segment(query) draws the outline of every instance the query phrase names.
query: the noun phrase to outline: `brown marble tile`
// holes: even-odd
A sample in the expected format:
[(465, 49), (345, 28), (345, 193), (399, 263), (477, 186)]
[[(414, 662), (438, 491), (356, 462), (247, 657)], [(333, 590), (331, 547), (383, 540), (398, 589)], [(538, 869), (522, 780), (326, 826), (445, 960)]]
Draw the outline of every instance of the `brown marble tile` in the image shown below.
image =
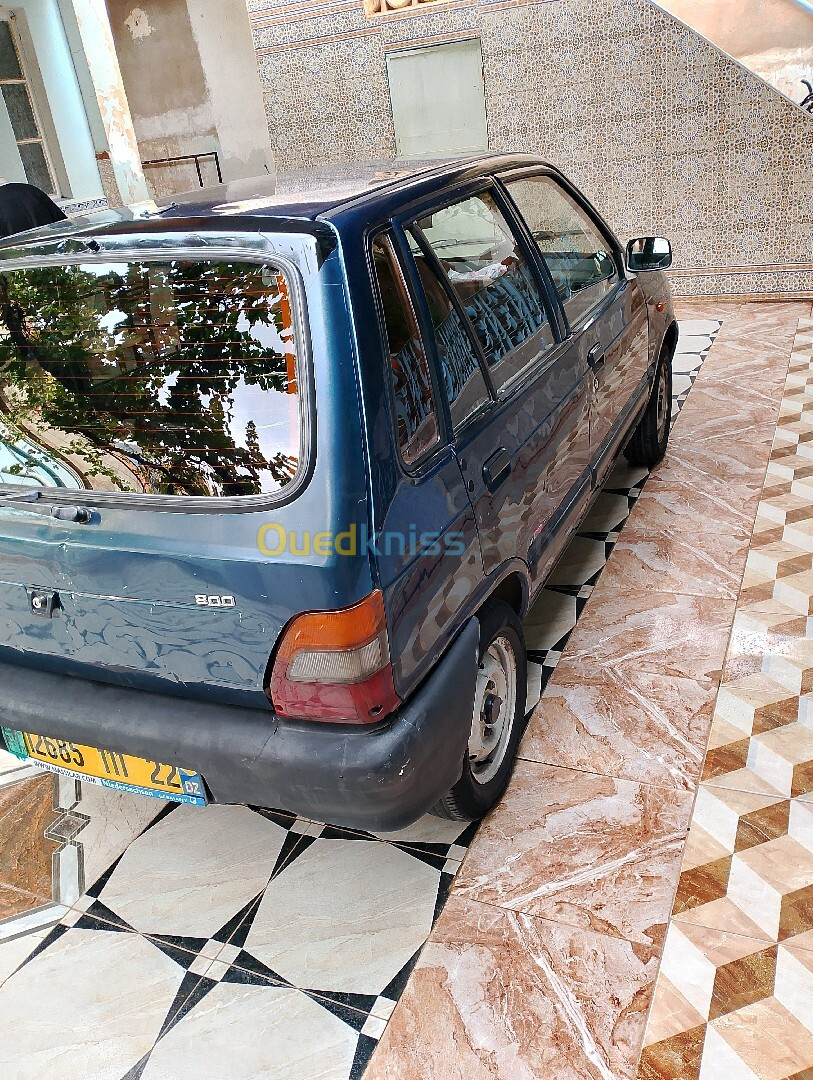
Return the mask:
[(709, 1019), (712, 1020), (772, 995), (776, 978), (777, 946), (773, 945), (717, 967), (715, 974), (711, 1003), (709, 1009)]
[(677, 297), (674, 302), (675, 317), (679, 321), (699, 320), (703, 321), (711, 319), (719, 321), (730, 318), (734, 311), (739, 310), (740, 302), (695, 299)]
[(533, 1080), (609, 1080), (633, 1077), (655, 975), (656, 955), (652, 948), (478, 904), (453, 895), (441, 915), (365, 1074), (365, 1080), (497, 1080)]
[[(736, 437), (742, 437), (742, 433), (769, 423), (775, 425), (782, 393), (782, 386), (772, 379), (767, 382), (754, 379), (738, 382), (734, 378), (721, 382), (712, 382), (705, 377), (697, 381), (675, 423), (676, 431), (681, 424), (680, 437), (684, 437), (686, 432), (694, 428), (695, 423), (702, 424), (709, 420), (720, 421), (735, 421), (730, 426)], [(713, 371), (715, 364), (709, 366), (709, 374)]]
[(682, 870), (680, 876), (673, 906), (673, 914), (677, 915), (725, 896), (727, 891), (731, 866), (731, 856), (729, 855), (705, 864)]
[(44, 906), (48, 901), (42, 897), (23, 890), (16, 889), (0, 884), (0, 921), (25, 914)]
[(779, 801), (743, 815), (739, 818), (735, 840), (735, 851), (740, 851), (777, 838), (788, 833), (791, 803), (789, 799)]
[(600, 585), (592, 595), (568, 643), (567, 655), (571, 662), (607, 666), (626, 672), (646, 671), (661, 675), (719, 680), (735, 606), (734, 601), (662, 592), (604, 589)]
[(697, 483), (662, 482), (644, 487), (628, 523), (629, 528), (639, 533), (658, 534), (687, 533), (692, 536), (696, 535), (699, 526), (706, 532), (716, 530), (725, 536), (746, 544), (750, 539), (757, 504), (738, 497), (737, 488), (729, 484), (725, 492), (710, 493)]
[(696, 784), (700, 773), (716, 692), (716, 682), (710, 677), (691, 678), (640, 671), (628, 672), (583, 660), (571, 661), (567, 655), (559, 664), (530, 722), (520, 748), (520, 756), (528, 759), (653, 784), (664, 784), (689, 790)]
[(15, 887), (49, 900), (53, 893), (52, 874), (52, 855), (58, 845), (45, 839), (44, 832), (56, 819), (53, 809), (53, 776), (42, 775), (0, 788), (0, 883)]
[(775, 943), (776, 935), (766, 931), (752, 919), (733, 901), (729, 897), (725, 896), (700, 906), (688, 909), (674, 916), (670, 925), (678, 927), (683, 931), (693, 929), (733, 935), (738, 939), (749, 939), (759, 942), (761, 947)]
[(701, 777), (703, 781), (710, 781), (745, 768), (747, 760), (750, 739), (748, 737), (711, 749), (707, 753), (704, 763)]
[(706, 1024), (704, 1023), (644, 1047), (641, 1057), (637, 1074), (638, 1080), (695, 1080), (699, 1077), (706, 1031)]
[(776, 417), (763, 407), (747, 409), (743, 408), (732, 414), (711, 413), (700, 409), (689, 411), (688, 405), (682, 410), (674, 428), (676, 443), (680, 446), (692, 445), (698, 443), (713, 450), (719, 442), (725, 444), (729, 455), (738, 449), (739, 455), (755, 463), (769, 455), (775, 433)]
[(671, 444), (664, 460), (653, 469), (647, 482), (648, 488), (657, 483), (687, 483), (697, 486), (700, 490), (730, 501), (733, 484), (735, 487), (737, 504), (745, 503), (754, 512), (761, 493), (765, 469), (766, 454), (745, 454), (739, 446), (739, 457), (731, 443), (707, 446), (687, 440), (687, 445)]
[(636, 517), (621, 534), (601, 579), (602, 588), (624, 588), (682, 593), (736, 600), (748, 551), (748, 540), (741, 535), (731, 535), (711, 529), (679, 533), (645, 530)]
[(647, 1023), (644, 1041), (644, 1052), (649, 1045), (662, 1042), (705, 1023), (706, 1019), (705, 1013), (700, 1013), (661, 971), (658, 977)]
[(692, 800), (690, 792), (651, 787), (613, 778), (519, 760), (504, 800), (482, 825), (465, 858), (452, 890), (455, 895), (572, 925), (654, 946), (661, 944), (676, 885)]
[(813, 931), (813, 881), (810, 883), (783, 895), (781, 901), (779, 925), (779, 940), (793, 942), (793, 938)]

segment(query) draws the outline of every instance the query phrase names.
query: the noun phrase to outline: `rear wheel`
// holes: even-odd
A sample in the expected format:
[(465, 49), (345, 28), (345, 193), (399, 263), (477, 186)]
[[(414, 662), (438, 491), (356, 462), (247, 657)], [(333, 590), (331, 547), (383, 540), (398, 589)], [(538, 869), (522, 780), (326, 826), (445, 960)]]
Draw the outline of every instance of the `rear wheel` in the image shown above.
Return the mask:
[(432, 810), (435, 815), (456, 820), (474, 820), (480, 818), (497, 802), (508, 782), (522, 732), (527, 690), (527, 665), (524, 637), (521, 622), (512, 608), (502, 601), (492, 601), (480, 613), (480, 652), (470, 737), (461, 777), (451, 790)]
[(662, 460), (665, 454), (669, 437), (672, 397), (672, 375), (671, 360), (668, 352), (662, 352), (656, 375), (654, 387), (645, 412), (624, 451), (626, 459), (630, 464), (652, 468)]

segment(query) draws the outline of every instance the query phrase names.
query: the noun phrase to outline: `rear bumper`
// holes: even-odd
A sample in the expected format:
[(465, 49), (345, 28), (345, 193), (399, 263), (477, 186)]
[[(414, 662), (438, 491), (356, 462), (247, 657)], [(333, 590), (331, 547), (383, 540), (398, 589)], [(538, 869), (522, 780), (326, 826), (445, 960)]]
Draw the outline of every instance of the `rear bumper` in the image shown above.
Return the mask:
[(280, 808), (334, 824), (377, 831), (402, 829), (431, 808), (459, 778), (470, 731), (480, 627), (472, 617), (425, 683), (393, 717), (376, 726), (354, 727), (284, 721), (269, 711), (203, 703), (114, 686), (0, 663), (0, 722), (4, 726), (97, 746), (195, 770), (203, 776), (214, 801)]

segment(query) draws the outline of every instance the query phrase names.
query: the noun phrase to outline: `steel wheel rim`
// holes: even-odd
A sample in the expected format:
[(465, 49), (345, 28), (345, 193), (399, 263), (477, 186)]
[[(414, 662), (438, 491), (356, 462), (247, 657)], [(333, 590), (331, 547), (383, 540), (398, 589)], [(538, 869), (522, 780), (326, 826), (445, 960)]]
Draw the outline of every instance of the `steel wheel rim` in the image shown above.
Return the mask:
[(669, 415), (668, 384), (667, 372), (665, 364), (662, 364), (660, 370), (657, 390), (656, 409), (656, 417), (658, 437), (660, 441), (664, 436)]
[(514, 723), (517, 697), (517, 669), (515, 652), (507, 637), (499, 636), (492, 642), (480, 663), (478, 672), (472, 726), (468, 749), (470, 769), (473, 779), (484, 786), (495, 777), (503, 763)]

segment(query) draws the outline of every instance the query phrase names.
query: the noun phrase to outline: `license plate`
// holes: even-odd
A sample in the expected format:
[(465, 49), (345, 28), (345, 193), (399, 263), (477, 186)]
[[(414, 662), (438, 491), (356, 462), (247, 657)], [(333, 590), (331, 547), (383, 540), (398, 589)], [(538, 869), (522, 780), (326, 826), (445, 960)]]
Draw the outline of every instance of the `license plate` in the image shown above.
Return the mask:
[(205, 806), (207, 801), (202, 780), (198, 773), (152, 760), (27, 732), (21, 732), (16, 743), (23, 742), (28, 760), (50, 771), (68, 775), (112, 789), (136, 793), (151, 797), (201, 806)]

